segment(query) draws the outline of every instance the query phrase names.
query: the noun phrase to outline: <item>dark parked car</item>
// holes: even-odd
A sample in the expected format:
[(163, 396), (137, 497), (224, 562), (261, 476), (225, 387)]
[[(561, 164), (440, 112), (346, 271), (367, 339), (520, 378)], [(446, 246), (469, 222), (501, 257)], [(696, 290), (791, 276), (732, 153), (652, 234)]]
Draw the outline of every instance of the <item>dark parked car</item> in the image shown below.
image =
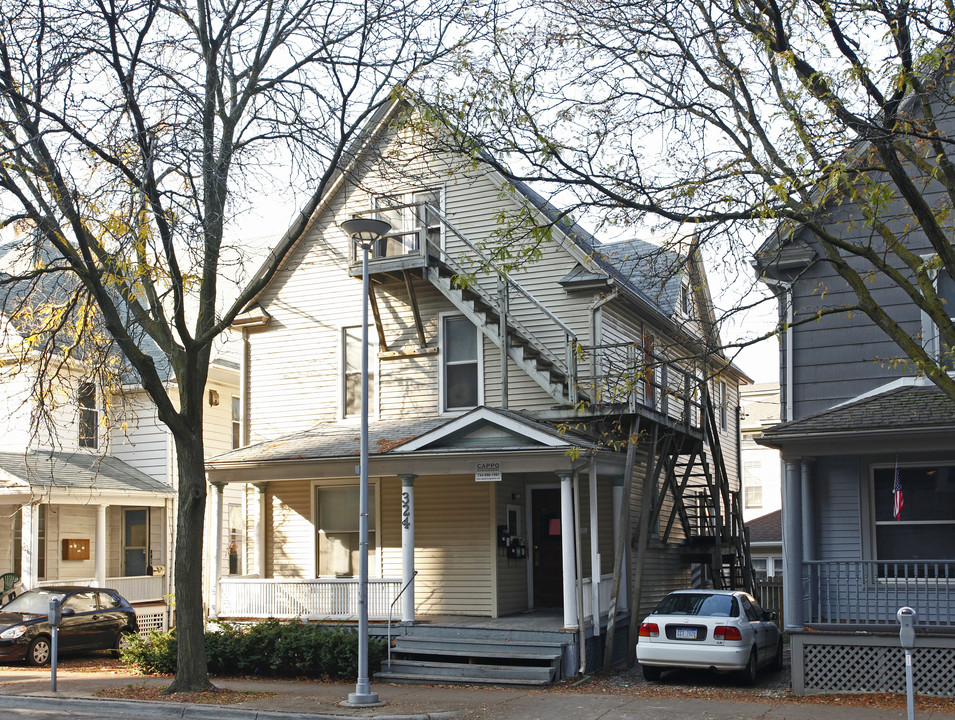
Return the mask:
[(52, 649), (51, 629), (48, 620), (50, 600), (55, 597), (61, 601), (62, 619), (58, 635), (58, 649), (60, 653), (97, 649), (120, 649), (127, 635), (139, 632), (133, 607), (113, 589), (62, 586), (40, 588), (27, 591), (0, 608), (0, 661), (24, 659), (31, 665), (44, 665), (50, 662)]

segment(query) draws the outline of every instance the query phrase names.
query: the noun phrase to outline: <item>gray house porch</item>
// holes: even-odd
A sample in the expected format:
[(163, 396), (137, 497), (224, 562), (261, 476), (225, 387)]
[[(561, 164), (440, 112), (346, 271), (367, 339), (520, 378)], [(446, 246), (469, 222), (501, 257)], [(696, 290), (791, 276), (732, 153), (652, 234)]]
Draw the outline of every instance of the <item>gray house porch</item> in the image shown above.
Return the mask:
[[(955, 697), (955, 482), (955, 407), (933, 386), (906, 381), (854, 401), (768, 430), (759, 442), (782, 450), (785, 467), (783, 478), (783, 529), (786, 597), (784, 623), (792, 641), (793, 689), (796, 693), (841, 692), (904, 692), (904, 653), (899, 643), (897, 611), (906, 605), (917, 611), (914, 673), (917, 693)], [(895, 512), (895, 487), (902, 493), (902, 509)]]

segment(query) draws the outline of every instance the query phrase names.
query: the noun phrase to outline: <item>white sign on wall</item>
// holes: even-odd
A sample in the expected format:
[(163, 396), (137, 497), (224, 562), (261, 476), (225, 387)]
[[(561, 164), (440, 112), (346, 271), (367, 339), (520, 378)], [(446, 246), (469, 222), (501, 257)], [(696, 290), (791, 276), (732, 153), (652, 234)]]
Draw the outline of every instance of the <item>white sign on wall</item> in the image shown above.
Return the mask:
[(501, 463), (497, 462), (484, 462), (475, 464), (475, 482), (499, 482), (502, 480)]

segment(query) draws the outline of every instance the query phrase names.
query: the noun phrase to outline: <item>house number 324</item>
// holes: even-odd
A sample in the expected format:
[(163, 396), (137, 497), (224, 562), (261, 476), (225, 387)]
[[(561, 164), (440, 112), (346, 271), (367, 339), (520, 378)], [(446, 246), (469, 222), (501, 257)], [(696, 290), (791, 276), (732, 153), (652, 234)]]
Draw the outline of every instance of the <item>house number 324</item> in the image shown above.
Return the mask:
[(410, 513), (410, 494), (407, 492), (402, 492), (402, 526), (406, 529), (410, 528), (411, 524)]

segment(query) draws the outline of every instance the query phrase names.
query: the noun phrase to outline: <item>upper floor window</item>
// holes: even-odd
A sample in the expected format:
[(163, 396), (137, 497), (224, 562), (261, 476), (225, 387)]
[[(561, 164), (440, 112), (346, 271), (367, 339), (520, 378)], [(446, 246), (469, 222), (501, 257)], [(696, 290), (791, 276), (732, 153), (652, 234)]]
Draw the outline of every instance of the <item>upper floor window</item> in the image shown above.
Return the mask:
[(399, 256), (417, 251), (425, 239), (429, 244), (440, 245), (441, 237), (441, 223), (435, 211), (442, 212), (442, 198), (440, 189), (426, 189), (375, 199), (379, 218), (388, 221), (392, 227), (392, 232), (377, 242), (372, 253), (375, 258)]
[(685, 282), (681, 282), (679, 293), (678, 302), (679, 311), (683, 316), (688, 317), (690, 314), (691, 308), (690, 289), (689, 284)]
[(720, 380), (718, 387), (718, 399), (719, 407), (720, 429), (725, 432), (728, 428), (728, 387), (726, 381)]
[[(360, 326), (343, 328), (342, 333), (343, 358), (342, 356), (343, 379), (342, 417), (359, 417), (361, 406), (361, 364), (362, 334)], [(374, 332), (369, 328), (369, 365), (368, 374), (369, 412), (374, 413), (375, 383), (375, 373), (374, 369), (376, 364), (373, 360), (376, 354), (377, 340)]]
[[(955, 364), (955, 357), (943, 358), (943, 348), (940, 339), (938, 329), (930, 319), (927, 314), (922, 312), (922, 332), (927, 352), (932, 356), (950, 368)], [(935, 290), (940, 299), (944, 302), (950, 319), (955, 323), (955, 280), (944, 270), (935, 271)], [(932, 260), (929, 255), (925, 260)], [(952, 353), (952, 349), (948, 349), (948, 353)]]
[(232, 395), (231, 402), (232, 424), (232, 448), (235, 449), (241, 447), (241, 411), (240, 398)]
[(451, 410), (473, 408), (480, 404), (480, 346), (477, 328), (464, 316), (453, 315), (443, 317), (443, 331), (442, 346), (443, 410)]
[(91, 382), (84, 382), (80, 384), (77, 396), (77, 404), (79, 409), (78, 424), (78, 446), (86, 448), (98, 448), (98, 432), (99, 416), (96, 404), (96, 385)]
[(743, 475), (744, 507), (749, 508), (759, 508), (763, 507), (763, 497), (762, 464), (760, 460), (744, 460), (743, 465)]

